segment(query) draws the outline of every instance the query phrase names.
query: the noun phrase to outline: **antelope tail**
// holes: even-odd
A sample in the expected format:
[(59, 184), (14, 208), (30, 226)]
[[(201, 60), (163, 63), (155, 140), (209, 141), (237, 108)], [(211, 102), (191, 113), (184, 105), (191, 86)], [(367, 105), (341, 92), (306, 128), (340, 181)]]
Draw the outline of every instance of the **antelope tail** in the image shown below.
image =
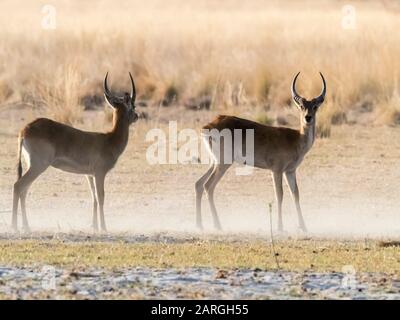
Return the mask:
[(21, 178), (22, 174), (21, 154), (23, 139), (23, 138), (21, 134), (19, 134), (18, 139), (18, 158), (17, 169), (17, 173), (18, 181)]

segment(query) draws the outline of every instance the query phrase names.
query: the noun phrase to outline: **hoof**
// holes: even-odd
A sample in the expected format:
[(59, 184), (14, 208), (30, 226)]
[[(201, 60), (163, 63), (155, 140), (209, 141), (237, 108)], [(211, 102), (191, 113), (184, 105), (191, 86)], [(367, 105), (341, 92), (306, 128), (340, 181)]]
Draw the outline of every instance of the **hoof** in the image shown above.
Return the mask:
[(274, 233), (274, 236), (278, 239), (283, 239), (289, 237), (289, 233), (286, 231), (282, 229), (280, 230), (278, 229), (275, 235)]
[(308, 231), (305, 225), (301, 225), (300, 227), (299, 225), (299, 230), (304, 233), (306, 233), (304, 234), (308, 233)]
[(31, 233), (31, 229), (27, 226), (25, 227), (23, 227), (23, 233)]
[(309, 234), (306, 228), (299, 227), (298, 230), (297, 238), (303, 240), (309, 240), (312, 238), (309, 235)]
[(214, 228), (215, 230), (220, 232), (221, 230), (222, 232), (222, 227), (220, 222), (219, 219), (214, 219)]

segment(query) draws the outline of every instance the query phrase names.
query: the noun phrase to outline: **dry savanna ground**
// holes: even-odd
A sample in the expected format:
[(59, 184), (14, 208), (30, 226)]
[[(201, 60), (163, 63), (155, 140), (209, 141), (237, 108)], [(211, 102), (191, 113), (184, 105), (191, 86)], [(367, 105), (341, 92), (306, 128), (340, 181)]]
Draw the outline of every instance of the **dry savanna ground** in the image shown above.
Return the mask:
[[(316, 237), (399, 238), (400, 216), (398, 212), (398, 194), (397, 185), (400, 174), (397, 165), (400, 154), (400, 129), (396, 127), (352, 125), (334, 125), (330, 138), (318, 139), (298, 171), (301, 199), (304, 215), (311, 234)], [(204, 164), (191, 163), (165, 164), (161, 165), (148, 163), (146, 153), (153, 141), (146, 141), (146, 133), (153, 128), (161, 128), (168, 135), (168, 120), (176, 120), (179, 128), (199, 128), (201, 124), (213, 118), (216, 113), (212, 111), (197, 111), (187, 110), (183, 107), (165, 108), (148, 108), (141, 108), (150, 114), (148, 120), (141, 119), (132, 126), (128, 146), (117, 165), (109, 174), (106, 181), (106, 217), (110, 231), (139, 233), (154, 232), (198, 232), (195, 227), (194, 184), (207, 168)], [(86, 178), (50, 168), (35, 181), (28, 198), (28, 218), (33, 230), (58, 232), (73, 231), (90, 231), (92, 202)], [(228, 171), (216, 189), (216, 202), (225, 232), (247, 232), (268, 236), (270, 222), (268, 204), (272, 202), (274, 230), (277, 222), (272, 181), (268, 171), (255, 169), (251, 175), (237, 176), (234, 166)], [(0, 227), (5, 232), (9, 231), (11, 218), (12, 186), (16, 178), (16, 135), (20, 126), (29, 121), (31, 109), (23, 106), (2, 111), (1, 142), (2, 146), (1, 213)], [(85, 121), (78, 127), (95, 130), (103, 130), (110, 127), (107, 115), (102, 111), (88, 111), (84, 113)], [(284, 191), (284, 225), (289, 234), (297, 234), (297, 220), (293, 204), (286, 185)], [(207, 232), (214, 232), (207, 200), (203, 198), (203, 214)]]
[[(297, 71), (302, 71), (297, 90), (307, 97), (317, 95), (322, 88), (317, 71), (324, 72), (328, 87), (327, 98), (318, 115), (318, 138), (298, 171), (302, 205), (309, 235), (298, 234), (295, 210), (286, 187), (284, 201), (284, 223), (287, 234), (274, 236), (281, 270), (329, 272), (342, 270), (343, 265), (353, 265), (357, 271), (397, 274), (400, 269), (399, 253), (400, 221), (399, 207), (400, 105), (398, 82), (400, 78), (400, 8), (395, 1), (353, 1), (354, 24), (349, 29), (345, 19), (348, 1), (210, 1), (56, 1), (50, 9), (44, 1), (5, 1), (0, 4), (0, 196), (0, 264), (18, 267), (49, 264), (64, 268), (120, 268), (133, 266), (171, 268), (208, 267), (277, 269), (276, 260), (272, 251), (268, 205), (272, 202), (274, 231), (277, 222), (272, 183), (269, 172), (256, 169), (252, 175), (238, 177), (231, 168), (216, 190), (216, 201), (224, 231), (215, 234), (206, 198), (202, 204), (206, 230), (202, 233), (195, 228), (194, 183), (208, 167), (196, 163), (153, 165), (147, 161), (146, 152), (151, 142), (145, 140), (150, 129), (159, 128), (168, 133), (168, 121), (177, 121), (178, 129), (191, 128), (196, 130), (220, 113), (232, 114), (270, 124), (297, 127), (298, 113), (290, 102), (290, 80)], [(102, 96), (102, 79), (109, 70), (112, 88), (118, 92), (129, 89), (128, 70), (134, 75), (138, 92), (138, 111), (142, 118), (131, 127), (129, 145), (106, 181), (106, 218), (110, 235), (101, 236), (91, 235), (91, 195), (84, 177), (49, 169), (33, 185), (27, 201), (28, 217), (33, 234), (10, 234), (12, 190), (16, 177), (17, 134), (21, 127), (38, 116), (47, 116), (86, 130), (109, 130), (110, 115)]]

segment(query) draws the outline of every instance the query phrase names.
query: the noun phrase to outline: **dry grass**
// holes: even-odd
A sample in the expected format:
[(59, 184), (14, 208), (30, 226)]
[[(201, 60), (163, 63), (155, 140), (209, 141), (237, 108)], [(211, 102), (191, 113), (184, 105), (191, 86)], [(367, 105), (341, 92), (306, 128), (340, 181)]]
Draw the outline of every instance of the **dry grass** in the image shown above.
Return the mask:
[(341, 114), (368, 104), (381, 116), (372, 118), (378, 123), (398, 124), (398, 103), (392, 97), (400, 77), (400, 34), (394, 31), (400, 28), (399, 12), (391, 2), (358, 1), (353, 3), (356, 9), (356, 30), (342, 29), (343, 7), (346, 1), (287, 0), (282, 2), (257, 0), (250, 3), (234, 0), (220, 2), (210, 1), (124, 1), (60, 1), (55, 5), (57, 26), (56, 30), (43, 30), (41, 26), (43, 1), (7, 1), (1, 2), (0, 22), (2, 47), (0, 51), (0, 103), (13, 101), (42, 102), (49, 107), (49, 113), (62, 121), (71, 122), (79, 119), (81, 97), (100, 94), (102, 77), (108, 69), (115, 87), (120, 90), (128, 86), (127, 70), (133, 71), (137, 80), (140, 97), (156, 104), (173, 92), (177, 104), (189, 98), (207, 95), (213, 99), (212, 107), (239, 113), (245, 108), (257, 105), (269, 110), (287, 105), (290, 100), (289, 84), (292, 77), (298, 70), (303, 71), (298, 90), (308, 97), (318, 94), (321, 83), (316, 71), (323, 70), (328, 82), (327, 104), (332, 109), (321, 117), (321, 135), (329, 135), (331, 122), (345, 119)]
[[(195, 267), (202, 266), (233, 269), (238, 268), (258, 268), (268, 270), (277, 268), (269, 242), (258, 241), (233, 243), (228, 242), (198, 241), (191, 243), (178, 243), (174, 244), (150, 243), (127, 244), (122, 242), (89, 242), (67, 243), (55, 241), (20, 240), (22, 241), (0, 241), (0, 264), (20, 266), (48, 264), (52, 265), (73, 268), (88, 267), (102, 267), (110, 269), (132, 267)], [(395, 246), (381, 246), (376, 242), (351, 242), (295, 240), (279, 241), (276, 245), (277, 257), (282, 270), (293, 271), (319, 271), (323, 272), (342, 271), (344, 266), (352, 265), (357, 272), (383, 272), (391, 274), (399, 274), (399, 248)]]
[(46, 81), (49, 78), (44, 78), (43, 82), (39, 82), (37, 85), (38, 87), (36, 92), (41, 101), (48, 110), (51, 117), (59, 121), (69, 124), (71, 124), (81, 119), (81, 115), (83, 108), (80, 104), (79, 96), (81, 80), (77, 71), (77, 67), (72, 65), (68, 65), (56, 75), (55, 82), (50, 83)]

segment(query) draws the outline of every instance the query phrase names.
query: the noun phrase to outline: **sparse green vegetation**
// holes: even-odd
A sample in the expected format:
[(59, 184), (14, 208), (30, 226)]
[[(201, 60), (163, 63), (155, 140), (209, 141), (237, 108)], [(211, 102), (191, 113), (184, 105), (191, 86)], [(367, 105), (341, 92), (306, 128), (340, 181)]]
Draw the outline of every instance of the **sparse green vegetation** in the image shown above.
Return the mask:
[[(89, 242), (67, 243), (59, 241), (19, 240), (11, 242), (2, 240), (0, 244), (0, 265), (25, 266), (47, 264), (56, 266), (77, 268), (84, 267), (100, 267), (110, 269), (114, 269), (130, 267), (148, 267), (163, 268), (172, 267), (176, 268), (185, 267), (209, 267), (233, 269), (238, 268), (257, 268), (265, 270), (275, 270), (277, 266), (271, 250), (270, 243), (266, 241), (238, 242), (198, 241), (183, 243), (166, 244), (160, 243), (147, 243), (129, 244), (121, 242)], [(352, 265), (358, 272), (371, 272), (400, 273), (400, 247), (394, 245), (385, 247), (374, 241), (369, 242), (359, 241), (354, 242), (310, 240), (286, 240), (276, 242), (277, 257), (282, 270), (291, 271), (317, 271), (321, 272), (342, 271), (343, 266)]]

